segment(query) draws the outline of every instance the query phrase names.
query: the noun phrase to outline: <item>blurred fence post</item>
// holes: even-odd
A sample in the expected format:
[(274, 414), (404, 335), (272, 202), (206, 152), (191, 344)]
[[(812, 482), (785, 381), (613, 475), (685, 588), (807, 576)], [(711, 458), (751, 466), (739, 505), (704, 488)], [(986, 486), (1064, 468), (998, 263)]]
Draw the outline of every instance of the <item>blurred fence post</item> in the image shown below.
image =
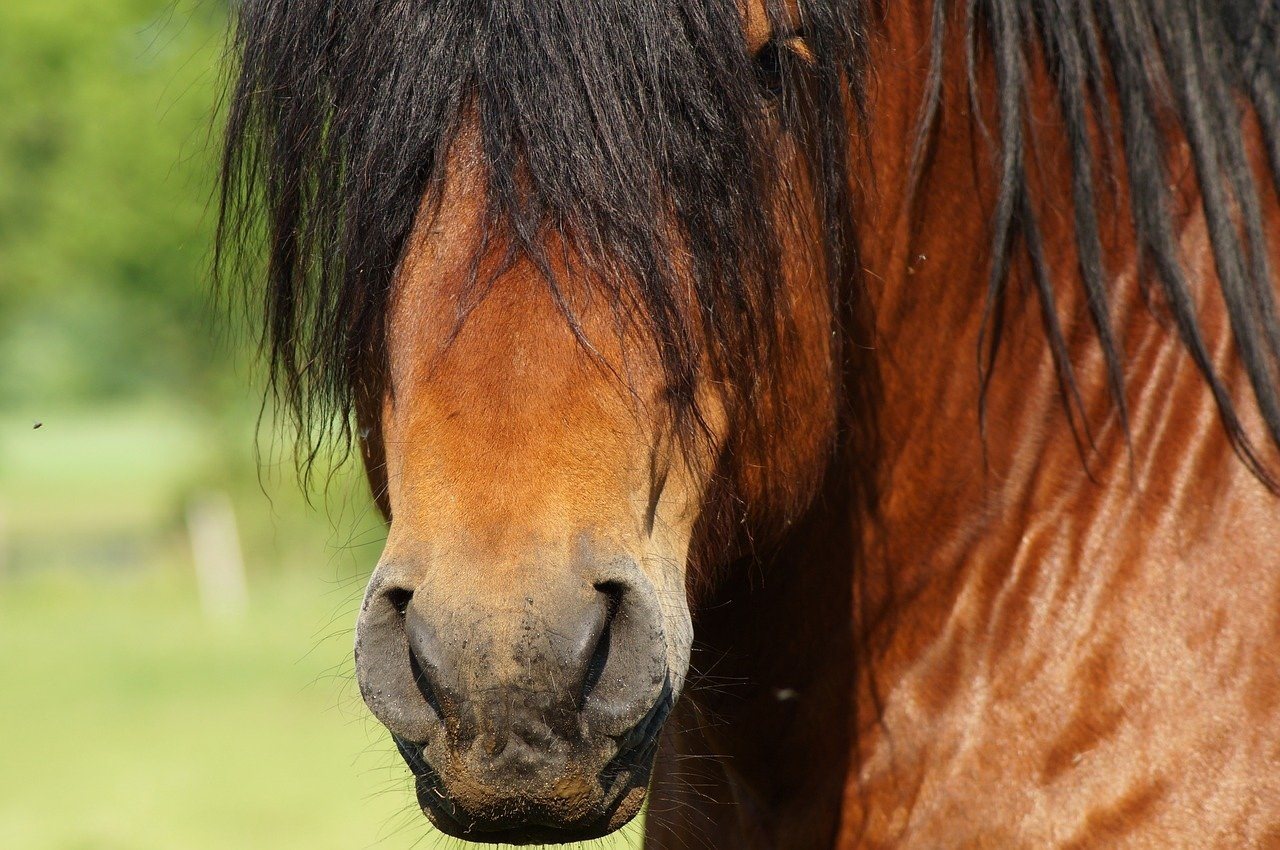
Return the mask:
[(7, 578), (10, 566), (10, 544), (9, 527), (4, 503), (0, 501), (0, 580)]
[(227, 493), (219, 491), (192, 497), (187, 506), (187, 523), (201, 606), (206, 616), (216, 620), (243, 620), (247, 606), (247, 587), (242, 550), (232, 501)]

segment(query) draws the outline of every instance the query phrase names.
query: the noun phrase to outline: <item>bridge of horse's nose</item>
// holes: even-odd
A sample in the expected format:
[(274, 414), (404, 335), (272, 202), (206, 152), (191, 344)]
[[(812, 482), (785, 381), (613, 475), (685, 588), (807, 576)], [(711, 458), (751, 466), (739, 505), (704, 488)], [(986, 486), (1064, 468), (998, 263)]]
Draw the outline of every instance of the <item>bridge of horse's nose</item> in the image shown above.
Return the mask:
[(425, 700), (436, 710), (453, 740), (461, 744), (483, 734), (492, 749), (501, 749), (511, 733), (531, 744), (542, 744), (547, 733), (570, 739), (580, 735), (580, 714), (608, 659), (611, 626), (623, 593), (618, 587), (585, 585), (568, 591), (529, 590), (497, 606), (472, 600), (434, 599), (427, 593), (416, 593), (406, 606), (404, 622), (414, 677)]

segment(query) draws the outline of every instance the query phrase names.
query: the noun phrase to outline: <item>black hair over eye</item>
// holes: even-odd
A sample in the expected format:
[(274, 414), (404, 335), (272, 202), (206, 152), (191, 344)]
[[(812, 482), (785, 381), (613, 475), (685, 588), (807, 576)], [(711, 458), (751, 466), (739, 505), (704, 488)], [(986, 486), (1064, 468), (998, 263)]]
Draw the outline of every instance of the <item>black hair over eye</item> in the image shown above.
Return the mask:
[(775, 99), (781, 96), (783, 88), (783, 51), (787, 49), (779, 38), (775, 36), (758, 49), (753, 58), (756, 78), (762, 91), (768, 99)]

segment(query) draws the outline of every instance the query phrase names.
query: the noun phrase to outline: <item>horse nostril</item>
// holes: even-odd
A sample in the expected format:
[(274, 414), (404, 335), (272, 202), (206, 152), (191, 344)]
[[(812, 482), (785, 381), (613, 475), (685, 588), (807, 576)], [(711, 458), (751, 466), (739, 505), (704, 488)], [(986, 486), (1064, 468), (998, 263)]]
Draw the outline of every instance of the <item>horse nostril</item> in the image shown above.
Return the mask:
[(415, 624), (409, 613), (409, 608), (414, 598), (414, 589), (399, 587), (387, 587), (382, 591), (385, 601), (396, 613), (399, 622), (391, 627), (400, 631), (408, 644), (408, 664), (413, 683), (417, 691), (434, 712), (438, 719), (444, 719), (445, 715), (437, 689), (437, 684), (432, 679), (432, 670), (440, 662), (440, 658), (424, 657), (431, 654), (431, 640), (423, 640), (422, 624)]
[(413, 590), (397, 588), (386, 592), (386, 598), (400, 616), (404, 617), (413, 596)]
[(435, 687), (429, 676), (423, 669), (416, 652), (410, 651), (409, 656), (410, 670), (419, 692), (434, 712), (438, 718), (442, 719), (446, 716)]
[(579, 706), (585, 705), (587, 699), (598, 684), (608, 661), (613, 623), (621, 604), (624, 588), (616, 583), (607, 582), (596, 585), (595, 589), (606, 596), (606, 613), (604, 623), (585, 672)]

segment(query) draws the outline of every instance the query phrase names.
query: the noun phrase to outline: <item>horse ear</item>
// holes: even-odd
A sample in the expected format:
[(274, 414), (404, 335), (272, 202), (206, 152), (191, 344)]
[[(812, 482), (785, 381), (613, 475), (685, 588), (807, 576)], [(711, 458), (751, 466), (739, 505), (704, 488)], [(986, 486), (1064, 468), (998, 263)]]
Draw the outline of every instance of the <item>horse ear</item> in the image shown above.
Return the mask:
[(362, 393), (362, 398), (355, 406), (357, 433), (361, 455), (371, 493), (378, 509), (387, 523), (391, 522), (391, 507), (389, 499), (385, 449), (384, 447), (378, 405)]

